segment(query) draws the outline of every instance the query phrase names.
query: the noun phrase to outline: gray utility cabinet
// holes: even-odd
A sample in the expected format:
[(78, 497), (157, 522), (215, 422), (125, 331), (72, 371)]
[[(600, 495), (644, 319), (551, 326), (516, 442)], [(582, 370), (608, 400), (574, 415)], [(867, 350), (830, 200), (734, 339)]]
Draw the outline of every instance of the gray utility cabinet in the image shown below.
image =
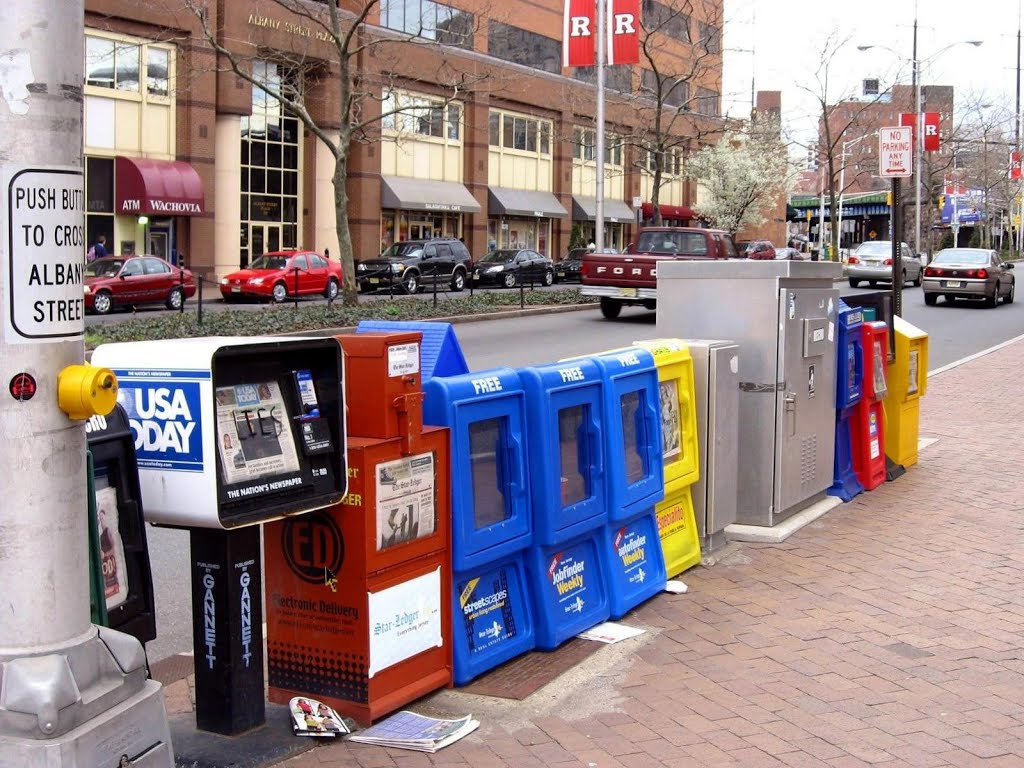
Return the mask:
[(731, 341), (683, 339), (693, 360), (700, 479), (690, 488), (697, 529), (704, 553), (718, 548), (726, 542), (724, 528), (736, 521), (737, 508), (739, 359), (742, 349)]
[(823, 497), (833, 478), (835, 419), (836, 323), (839, 295), (833, 281), (841, 276), (841, 264), (826, 262), (724, 260), (712, 262), (665, 261), (659, 264), (657, 320), (659, 336), (729, 338), (740, 344), (739, 373), (739, 482), (737, 494), (737, 522), (768, 527)]

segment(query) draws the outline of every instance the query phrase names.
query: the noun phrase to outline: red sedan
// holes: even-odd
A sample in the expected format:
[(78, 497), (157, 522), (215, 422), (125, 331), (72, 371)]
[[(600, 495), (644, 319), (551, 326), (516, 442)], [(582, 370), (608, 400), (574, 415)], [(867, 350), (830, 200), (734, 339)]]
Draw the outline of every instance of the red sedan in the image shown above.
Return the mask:
[(225, 302), (247, 297), (270, 299), (279, 303), (294, 295), (322, 295), (329, 299), (337, 298), (342, 280), (342, 269), (339, 263), (314, 252), (293, 250), (267, 253), (257, 258), (246, 268), (227, 275), (220, 280), (220, 290)]
[(108, 314), (116, 307), (163, 303), (169, 309), (180, 309), (186, 299), (195, 296), (196, 285), (193, 275), (189, 270), (176, 268), (161, 258), (147, 255), (128, 257), (105, 257), (86, 264), (84, 276), (85, 310), (101, 314)]

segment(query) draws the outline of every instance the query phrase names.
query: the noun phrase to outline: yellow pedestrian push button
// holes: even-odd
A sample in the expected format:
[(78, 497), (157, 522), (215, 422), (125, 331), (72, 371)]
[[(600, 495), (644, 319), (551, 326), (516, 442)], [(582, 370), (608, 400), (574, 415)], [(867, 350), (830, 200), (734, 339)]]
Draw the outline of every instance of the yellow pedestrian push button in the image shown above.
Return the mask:
[(919, 428), (920, 400), (926, 392), (928, 364), (928, 334), (896, 315), (893, 320), (895, 338), (895, 357), (888, 369), (887, 393), (885, 398), (884, 439), (887, 454), (892, 461), (905, 467), (911, 466), (917, 462)]
[(107, 415), (112, 412), (117, 402), (118, 383), (115, 375), (111, 369), (83, 364), (67, 366), (58, 374), (57, 383), (58, 406), (73, 420), (85, 420), (94, 415)]

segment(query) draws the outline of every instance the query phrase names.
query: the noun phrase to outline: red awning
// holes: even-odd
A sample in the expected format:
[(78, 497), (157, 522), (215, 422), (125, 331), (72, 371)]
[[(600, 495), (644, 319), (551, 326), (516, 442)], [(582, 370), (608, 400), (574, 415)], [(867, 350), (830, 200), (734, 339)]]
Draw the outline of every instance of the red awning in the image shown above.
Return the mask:
[(195, 215), (205, 213), (203, 183), (194, 167), (185, 162), (117, 156), (115, 162), (116, 212), (120, 214), (149, 214), (163, 216)]
[[(688, 206), (676, 206), (663, 204), (659, 204), (659, 208), (663, 221), (664, 219), (679, 220), (691, 220), (697, 218), (692, 208)], [(650, 218), (653, 214), (653, 206), (651, 202), (644, 202), (642, 206), (642, 215), (646, 218)]]

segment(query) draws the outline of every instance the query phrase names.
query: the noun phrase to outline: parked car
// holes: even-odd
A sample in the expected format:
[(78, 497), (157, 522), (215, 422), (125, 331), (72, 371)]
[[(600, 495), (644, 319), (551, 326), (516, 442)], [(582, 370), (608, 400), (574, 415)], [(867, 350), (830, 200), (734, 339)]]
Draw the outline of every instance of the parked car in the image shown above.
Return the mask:
[(746, 258), (754, 260), (770, 260), (774, 259), (776, 255), (776, 251), (772, 243), (767, 240), (755, 240), (749, 242), (746, 246), (743, 252)]
[(340, 263), (311, 251), (289, 250), (265, 253), (250, 263), (247, 268), (229, 274), (220, 279), (220, 291), (224, 301), (234, 301), (245, 297), (267, 299), (279, 303), (297, 295), (322, 295), (329, 299), (337, 297), (342, 281), (342, 271)]
[(475, 264), (473, 272), (474, 285), (497, 285), (511, 288), (521, 283), (528, 284), (541, 284), (549, 286), (554, 283), (554, 267), (550, 259), (531, 249), (499, 249), (490, 252)]
[[(847, 274), (851, 287), (858, 287), (862, 281), (868, 281), (870, 286), (874, 286), (876, 282), (893, 282), (892, 263), (892, 241), (865, 241), (848, 257)], [(923, 269), (920, 260), (915, 257), (908, 244), (901, 243), (902, 278), (903, 284), (921, 285)]]
[(364, 292), (394, 285), (399, 286), (405, 293), (414, 294), (427, 285), (446, 285), (453, 291), (462, 291), (472, 270), (472, 258), (463, 242), (455, 238), (434, 238), (425, 240), (412, 240), (396, 242), (385, 250), (378, 258), (361, 261), (356, 270), (356, 277), (360, 291)]
[(186, 299), (195, 296), (196, 284), (191, 270), (177, 268), (159, 257), (148, 255), (127, 257), (103, 257), (86, 264), (84, 275), (85, 307), (87, 311), (102, 315), (110, 313), (114, 308), (147, 304), (162, 303), (169, 309), (180, 309)]
[[(564, 282), (580, 282), (583, 256), (589, 253), (597, 252), (588, 248), (575, 248), (570, 250), (565, 258), (554, 263), (555, 283)], [(616, 248), (606, 247), (600, 252), (610, 254), (620, 253)]]
[(923, 289), (925, 304), (935, 305), (939, 296), (944, 296), (947, 303), (952, 303), (957, 298), (984, 299), (989, 307), (996, 307), (1000, 297), (1007, 305), (1014, 301), (1015, 287), (1014, 264), (1003, 261), (995, 250), (977, 248), (948, 248), (939, 251), (924, 272)]
[(810, 261), (810, 254), (799, 251), (797, 248), (789, 247), (780, 247), (775, 249), (775, 260), (789, 260)]

